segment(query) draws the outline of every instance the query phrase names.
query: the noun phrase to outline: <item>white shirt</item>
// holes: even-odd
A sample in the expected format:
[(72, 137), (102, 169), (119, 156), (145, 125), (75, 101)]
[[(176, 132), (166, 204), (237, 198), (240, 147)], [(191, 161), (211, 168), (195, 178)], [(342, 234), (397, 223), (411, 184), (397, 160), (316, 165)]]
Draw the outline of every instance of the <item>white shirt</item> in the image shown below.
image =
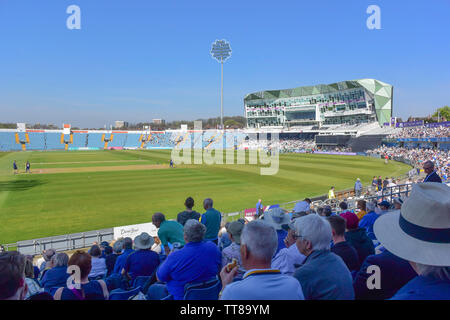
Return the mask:
[(280, 250), (277, 254), (272, 260), (271, 268), (277, 269), (281, 271), (281, 273), (289, 275), (293, 275), (296, 269), (295, 265), (299, 265), (303, 263), (306, 257), (299, 252), (295, 243), (288, 248), (284, 248)]

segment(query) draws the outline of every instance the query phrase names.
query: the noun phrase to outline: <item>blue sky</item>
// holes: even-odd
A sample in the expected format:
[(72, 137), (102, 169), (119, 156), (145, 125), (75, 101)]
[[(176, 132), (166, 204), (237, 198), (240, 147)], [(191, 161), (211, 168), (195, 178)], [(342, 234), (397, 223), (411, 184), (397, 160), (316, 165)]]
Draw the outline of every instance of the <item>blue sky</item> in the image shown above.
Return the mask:
[[(450, 0), (408, 1), (376, 0), (252, 1), (108, 0), (0, 0), (0, 122), (53, 123), (59, 125), (64, 122), (83, 127), (99, 127), (117, 120), (136, 122), (160, 118), (171, 120), (204, 118), (218, 116), (220, 111), (220, 65), (209, 54), (211, 43), (217, 39), (228, 39), (234, 53), (224, 66), (224, 115), (243, 115), (243, 97), (248, 93), (262, 90), (279, 89), (364, 78), (375, 78), (394, 85), (394, 116), (406, 117), (410, 115), (425, 116), (437, 108), (450, 103)], [(67, 30), (67, 7), (73, 3), (81, 8), (81, 30)], [(373, 3), (381, 8), (381, 30), (368, 30), (366, 8)]]

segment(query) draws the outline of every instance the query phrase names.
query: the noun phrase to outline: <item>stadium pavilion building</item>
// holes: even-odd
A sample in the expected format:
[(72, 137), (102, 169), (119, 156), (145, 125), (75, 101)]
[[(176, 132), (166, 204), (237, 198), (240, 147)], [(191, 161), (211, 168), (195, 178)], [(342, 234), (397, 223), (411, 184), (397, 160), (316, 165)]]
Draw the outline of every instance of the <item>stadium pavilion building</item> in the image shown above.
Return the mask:
[(320, 127), (324, 125), (351, 124), (378, 122), (381, 126), (391, 121), (393, 94), (393, 86), (375, 79), (363, 79), (359, 80), (344, 81), (326, 85), (307, 86), (281, 90), (270, 90), (247, 94), (244, 99), (245, 116), (248, 128), (314, 126)]

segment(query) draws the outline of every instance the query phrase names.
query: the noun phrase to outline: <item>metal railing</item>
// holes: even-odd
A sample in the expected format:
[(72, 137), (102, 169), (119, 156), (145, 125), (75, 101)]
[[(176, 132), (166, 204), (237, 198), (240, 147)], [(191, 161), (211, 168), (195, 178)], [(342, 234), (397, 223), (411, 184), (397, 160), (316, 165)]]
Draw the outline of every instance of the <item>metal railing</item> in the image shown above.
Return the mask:
[(41, 254), (44, 250), (52, 248), (58, 251), (63, 251), (74, 250), (89, 247), (95, 242), (100, 243), (103, 241), (109, 241), (113, 240), (114, 236), (113, 228), (108, 229), (96, 230), (87, 232), (71, 234), (49, 237), (30, 240), (20, 241), (14, 244), (9, 244), (3, 245), (6, 251), (14, 248), (23, 254), (32, 255)]

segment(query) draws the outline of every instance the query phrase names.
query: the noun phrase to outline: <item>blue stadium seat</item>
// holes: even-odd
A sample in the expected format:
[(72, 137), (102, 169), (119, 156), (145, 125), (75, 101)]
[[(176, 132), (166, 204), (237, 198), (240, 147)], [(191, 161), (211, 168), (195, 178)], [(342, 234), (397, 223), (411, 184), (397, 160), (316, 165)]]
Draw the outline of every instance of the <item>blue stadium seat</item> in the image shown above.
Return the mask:
[(110, 292), (109, 300), (128, 300), (132, 297), (136, 295), (141, 291), (141, 287), (137, 287), (128, 291), (121, 289), (116, 289)]
[(162, 300), (174, 300), (172, 295), (169, 294), (169, 295), (161, 299)]
[(222, 287), (221, 283), (218, 277), (215, 277), (207, 281), (198, 283), (189, 283), (185, 285), (184, 300), (218, 300), (220, 291), (221, 291)]
[(156, 281), (156, 268), (155, 270), (151, 276), (139, 276), (135, 278), (133, 282), (132, 287), (133, 288), (141, 287), (141, 289), (142, 293), (147, 294), (148, 289), (151, 284)]

